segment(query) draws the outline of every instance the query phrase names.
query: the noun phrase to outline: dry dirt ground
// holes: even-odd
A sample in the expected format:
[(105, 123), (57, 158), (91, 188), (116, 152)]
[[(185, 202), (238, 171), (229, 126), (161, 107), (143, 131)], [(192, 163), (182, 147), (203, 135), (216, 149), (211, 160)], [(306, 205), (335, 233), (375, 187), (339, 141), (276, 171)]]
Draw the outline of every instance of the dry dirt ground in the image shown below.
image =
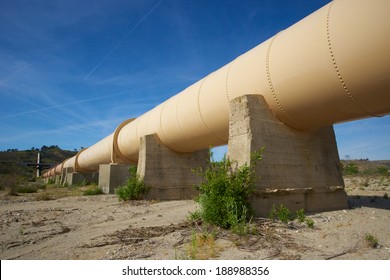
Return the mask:
[[(45, 190), (46, 194), (39, 193), (14, 196), (10, 196), (4, 191), (0, 193), (0, 259), (7, 259), (385, 259), (390, 260), (390, 201), (386, 194), (390, 194), (390, 177), (345, 177), (345, 183), (349, 199), (350, 209), (307, 215), (315, 221), (314, 228), (309, 228), (305, 223), (293, 222), (285, 224), (264, 219), (253, 219), (251, 233), (240, 237), (232, 232), (193, 223), (188, 220), (189, 212), (195, 211), (197, 206), (193, 201), (143, 201), (121, 202), (113, 195), (50, 197), (50, 190)], [(372, 247), (367, 240), (367, 235), (374, 237), (379, 243)]]

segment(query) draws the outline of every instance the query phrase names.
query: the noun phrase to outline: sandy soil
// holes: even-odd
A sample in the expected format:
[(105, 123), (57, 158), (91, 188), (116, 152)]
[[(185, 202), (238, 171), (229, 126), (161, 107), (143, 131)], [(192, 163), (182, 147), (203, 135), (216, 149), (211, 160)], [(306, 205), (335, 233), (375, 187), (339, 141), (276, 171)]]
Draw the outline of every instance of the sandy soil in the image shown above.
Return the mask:
[[(239, 236), (231, 232), (192, 223), (187, 220), (189, 212), (193, 212), (197, 206), (193, 201), (170, 201), (166, 202), (148, 201), (119, 202), (115, 196), (111, 195), (65, 197), (52, 200), (37, 200), (40, 194), (21, 195), (16, 197), (7, 195), (4, 191), (0, 193), (0, 259), (200, 259), (390, 259), (390, 201), (384, 193), (390, 194), (390, 177), (377, 178), (347, 177), (345, 181), (349, 199), (350, 209), (307, 215), (316, 222), (311, 230), (305, 223), (293, 222), (285, 224), (262, 219), (253, 219), (252, 230), (253, 234)], [(372, 247), (366, 239), (367, 233), (378, 239), (378, 246)]]

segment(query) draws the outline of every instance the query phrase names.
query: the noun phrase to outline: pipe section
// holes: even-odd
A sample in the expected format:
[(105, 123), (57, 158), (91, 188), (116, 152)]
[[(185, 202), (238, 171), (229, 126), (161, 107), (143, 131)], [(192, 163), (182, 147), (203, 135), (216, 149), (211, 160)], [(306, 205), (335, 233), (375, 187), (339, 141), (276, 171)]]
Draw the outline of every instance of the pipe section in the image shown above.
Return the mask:
[(92, 171), (98, 169), (99, 164), (110, 163), (113, 146), (123, 162), (137, 162), (140, 137), (156, 133), (164, 144), (174, 151), (183, 153), (225, 144), (228, 140), (228, 117), (229, 101), (237, 97), (248, 94), (262, 94), (276, 116), (287, 125), (300, 130), (310, 130), (337, 123), (362, 118), (390, 114), (390, 18), (387, 14), (390, 10), (390, 0), (335, 0), (302, 20), (239, 57), (133, 121), (127, 123), (115, 131), (115, 141), (112, 134), (64, 163), (64, 167), (71, 166), (80, 171)]

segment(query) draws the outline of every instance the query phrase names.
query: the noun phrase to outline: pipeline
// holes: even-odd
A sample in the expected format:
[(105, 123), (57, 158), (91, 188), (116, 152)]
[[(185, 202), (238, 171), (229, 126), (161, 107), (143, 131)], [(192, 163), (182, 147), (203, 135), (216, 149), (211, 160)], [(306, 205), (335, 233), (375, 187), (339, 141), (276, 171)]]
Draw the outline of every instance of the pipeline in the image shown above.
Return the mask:
[(383, 116), (390, 113), (390, 18), (387, 13), (390, 9), (390, 0), (335, 0), (283, 31), (282, 31), (176, 95), (137, 118), (125, 121), (111, 134), (97, 143), (44, 174), (50, 177), (52, 173), (59, 174), (64, 167), (72, 167), (76, 171), (83, 172), (98, 171), (99, 164), (116, 163), (136, 163), (138, 159), (140, 137), (156, 133), (164, 144), (173, 151), (183, 153), (226, 144), (228, 140), (229, 111), (229, 103), (232, 99), (247, 94), (255, 94), (262, 95), (277, 118), (289, 126), (301, 130), (310, 130), (338, 123), (362, 118)]

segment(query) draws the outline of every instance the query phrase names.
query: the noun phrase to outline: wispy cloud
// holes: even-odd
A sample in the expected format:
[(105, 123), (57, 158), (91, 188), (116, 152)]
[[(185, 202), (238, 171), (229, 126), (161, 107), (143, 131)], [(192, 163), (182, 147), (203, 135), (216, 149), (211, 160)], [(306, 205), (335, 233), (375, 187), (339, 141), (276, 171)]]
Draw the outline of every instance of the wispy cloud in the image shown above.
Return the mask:
[(83, 80), (87, 80), (103, 63), (111, 54), (115, 52), (118, 47), (122, 45), (125, 40), (135, 31), (138, 27), (164, 0), (159, 0), (139, 21), (120, 39), (114, 46), (110, 51), (108, 51), (106, 55), (95, 65), (91, 71), (87, 73)]

